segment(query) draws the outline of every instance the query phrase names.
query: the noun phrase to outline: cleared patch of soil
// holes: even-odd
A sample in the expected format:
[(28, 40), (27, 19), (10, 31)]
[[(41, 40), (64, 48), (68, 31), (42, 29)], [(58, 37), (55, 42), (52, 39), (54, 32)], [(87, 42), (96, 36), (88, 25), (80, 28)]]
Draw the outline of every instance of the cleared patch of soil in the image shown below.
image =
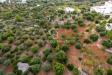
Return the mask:
[(68, 58), (69, 62), (69, 63), (73, 64), (78, 67), (82, 66), (81, 65), (79, 59), (78, 59), (80, 55), (80, 52), (73, 46), (72, 45), (67, 53)]

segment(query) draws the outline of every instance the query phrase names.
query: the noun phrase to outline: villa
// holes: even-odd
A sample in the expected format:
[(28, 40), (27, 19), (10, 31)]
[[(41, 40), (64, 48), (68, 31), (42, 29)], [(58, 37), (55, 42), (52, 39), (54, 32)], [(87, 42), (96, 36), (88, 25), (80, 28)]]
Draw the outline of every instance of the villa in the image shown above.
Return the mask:
[(91, 7), (90, 11), (94, 11), (98, 13), (100, 13), (104, 15), (110, 15), (112, 12), (112, 1), (109, 1), (105, 2), (105, 4), (101, 6), (95, 6)]

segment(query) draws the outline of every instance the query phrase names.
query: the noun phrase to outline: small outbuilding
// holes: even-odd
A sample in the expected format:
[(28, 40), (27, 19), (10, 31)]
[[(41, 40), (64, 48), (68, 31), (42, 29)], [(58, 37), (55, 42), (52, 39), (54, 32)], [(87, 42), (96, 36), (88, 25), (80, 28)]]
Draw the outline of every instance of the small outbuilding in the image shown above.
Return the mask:
[(72, 13), (74, 10), (74, 8), (68, 7), (67, 7), (64, 9), (65, 13)]
[(23, 73), (27, 71), (29, 68), (30, 67), (28, 63), (26, 63), (18, 62), (17, 65), (19, 71), (20, 69)]
[(110, 23), (106, 25), (106, 30), (111, 31), (112, 29), (112, 23)]

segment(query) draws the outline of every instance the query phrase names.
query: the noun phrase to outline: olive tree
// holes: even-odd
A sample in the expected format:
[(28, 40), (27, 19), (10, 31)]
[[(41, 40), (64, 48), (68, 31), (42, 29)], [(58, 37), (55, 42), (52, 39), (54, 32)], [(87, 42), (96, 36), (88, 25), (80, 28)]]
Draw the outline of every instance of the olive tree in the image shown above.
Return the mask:
[(64, 69), (64, 65), (60, 63), (56, 62), (54, 65), (54, 67), (55, 75), (63, 75)]

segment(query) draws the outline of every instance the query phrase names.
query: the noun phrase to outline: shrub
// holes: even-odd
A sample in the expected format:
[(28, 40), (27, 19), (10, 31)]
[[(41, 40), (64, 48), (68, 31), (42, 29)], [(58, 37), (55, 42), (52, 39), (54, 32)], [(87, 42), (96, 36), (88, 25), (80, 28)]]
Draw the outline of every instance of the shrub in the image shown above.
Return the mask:
[(3, 14), (3, 18), (5, 19), (9, 19), (13, 17), (11, 16), (13, 16), (11, 12), (7, 12)]
[(107, 22), (112, 23), (112, 18)]
[(6, 59), (3, 64), (7, 66), (11, 64), (11, 60), (10, 59)]
[(108, 38), (112, 40), (112, 31), (108, 31), (107, 34)]
[(84, 42), (85, 43), (87, 44), (91, 43), (91, 40), (89, 39), (85, 39)]
[(44, 45), (44, 41), (42, 40), (38, 40), (38, 43), (39, 47), (43, 47)]
[(47, 48), (47, 50), (46, 48), (44, 52), (43, 52), (46, 57), (51, 53), (51, 50)]
[(97, 34), (94, 34), (90, 35), (90, 40), (92, 40), (94, 42), (98, 40), (99, 36)]
[(82, 47), (80, 42), (78, 42), (77, 44), (76, 42), (75, 48), (77, 49), (81, 49), (81, 47)]
[(4, 46), (1, 42), (0, 44), (0, 49), (1, 51), (4, 47)]
[(107, 75), (112, 75), (112, 69), (111, 68), (107, 70)]
[(27, 47), (23, 44), (21, 44), (17, 46), (16, 49), (17, 50), (25, 50), (26, 48)]
[(34, 57), (30, 62), (30, 64), (34, 65), (35, 64), (41, 64), (41, 61), (39, 57)]
[(11, 36), (6, 39), (10, 42), (8, 43), (12, 43), (14, 41), (14, 37), (12, 36)]
[(39, 47), (36, 45), (35, 45), (31, 47), (32, 52), (35, 53), (38, 51)]
[(28, 56), (24, 54), (25, 55), (21, 55), (18, 60), (22, 62), (28, 62), (29, 61), (29, 57)]
[(78, 26), (74, 24), (75, 25), (71, 25), (72, 30), (73, 29), (77, 29)]
[(43, 66), (43, 70), (46, 72), (50, 71), (51, 67), (52, 67), (50, 63), (45, 63)]
[(31, 66), (31, 71), (35, 74), (39, 72), (41, 67), (41, 65), (40, 64), (36, 64)]
[(64, 69), (64, 65), (60, 63), (57, 63), (57, 61), (54, 65), (54, 67), (55, 75), (63, 75)]
[(67, 66), (68, 70), (72, 71), (74, 69), (74, 65), (72, 64), (68, 64)]
[(78, 23), (80, 26), (84, 26), (84, 24), (83, 20), (79, 20)]
[(61, 47), (62, 50), (66, 52), (67, 50), (68, 52), (69, 48), (67, 44), (63, 44)]
[(4, 48), (2, 50), (3, 53), (10, 51), (11, 47), (11, 45), (4, 45)]
[(104, 73), (102, 69), (96, 69), (94, 73), (96, 75), (104, 75)]
[(107, 32), (105, 31), (101, 32), (100, 31), (100, 36), (106, 36)]
[(75, 42), (75, 40), (71, 39), (69, 41), (70, 46), (71, 44), (72, 46)]
[(51, 40), (51, 42), (50, 42), (52, 47), (55, 48), (56, 48), (58, 44), (56, 40)]
[(103, 42), (102, 40), (102, 45), (107, 48), (111, 48), (112, 46), (112, 41), (110, 40), (104, 40)]
[(74, 67), (72, 71), (74, 75), (80, 75), (80, 73), (78, 69), (79, 68)]
[(22, 16), (16, 15), (15, 17), (15, 21), (20, 22), (22, 22), (24, 20), (20, 17)]
[(60, 51), (56, 53), (56, 57), (57, 61), (59, 61), (61, 63), (66, 63), (67, 61), (66, 55), (64, 51)]
[(108, 64), (112, 65), (112, 56), (108, 58), (107, 61)]
[(25, 44), (27, 47), (32, 46), (33, 42), (31, 39), (29, 39), (25, 41)]
[(46, 61), (52, 62), (53, 58), (54, 58), (53, 54), (49, 54), (46, 59), (48, 60)]

